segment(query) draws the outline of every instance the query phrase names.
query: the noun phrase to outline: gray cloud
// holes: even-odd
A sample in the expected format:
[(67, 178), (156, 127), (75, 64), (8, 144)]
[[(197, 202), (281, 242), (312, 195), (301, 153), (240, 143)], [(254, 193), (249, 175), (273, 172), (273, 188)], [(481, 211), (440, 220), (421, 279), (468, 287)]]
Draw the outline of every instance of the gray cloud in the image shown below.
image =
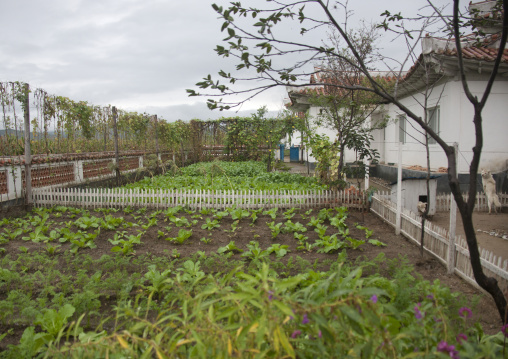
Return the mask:
[[(57, 95), (65, 96), (77, 101), (82, 100), (98, 105), (112, 104), (130, 111), (156, 113), (169, 120), (199, 118), (204, 119), (221, 117), (224, 113), (210, 112), (206, 107), (206, 98), (187, 97), (184, 89), (195, 88), (195, 84), (208, 74), (216, 74), (220, 68), (232, 72), (233, 61), (217, 57), (213, 50), (225, 36), (220, 30), (221, 23), (208, 1), (198, 0), (175, 1), (159, 0), (20, 0), (2, 2), (0, 17), (3, 30), (0, 34), (0, 81), (23, 81)], [(283, 108), (285, 90), (280, 87), (246, 103), (241, 109), (243, 115), (247, 115), (266, 104), (275, 113)], [(350, 4), (357, 6), (357, 18), (377, 19), (386, 6), (375, 0), (367, 0)], [(415, 12), (419, 5), (411, 1), (396, 0), (385, 5), (397, 11), (404, 10)], [(289, 26), (280, 30), (291, 39), (299, 29)], [(387, 43), (390, 53), (394, 53), (401, 43)], [(217, 0), (220, 5), (227, 6), (230, 0)], [(322, 40), (318, 37), (314, 41), (317, 45)], [(261, 6), (260, 1), (253, 1), (254, 5)]]

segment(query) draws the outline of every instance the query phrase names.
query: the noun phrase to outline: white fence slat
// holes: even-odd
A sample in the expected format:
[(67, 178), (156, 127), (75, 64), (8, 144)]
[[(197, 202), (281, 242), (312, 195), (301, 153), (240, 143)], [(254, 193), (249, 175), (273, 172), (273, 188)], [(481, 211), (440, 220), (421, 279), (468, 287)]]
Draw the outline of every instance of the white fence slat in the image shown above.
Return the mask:
[[(442, 262), (446, 265), (448, 240), (447, 237), (447, 231), (438, 227), (429, 224), (425, 226), (424, 248)], [(456, 242), (454, 256), (456, 258), (454, 272), (474, 286), (481, 289), (475, 280), (469, 258), (469, 253), (467, 243), (463, 238), (457, 236), (455, 242)], [(508, 284), (507, 260), (504, 261), (504, 266), (502, 269), (498, 258), (496, 266), (496, 257), (492, 253), (480, 248), (480, 254), (482, 266), (487, 276), (495, 276), (502, 287)], [(371, 211), (393, 226), (395, 226), (394, 209), (394, 204), (389, 201), (381, 195), (377, 194), (372, 198)], [(401, 232), (402, 234), (419, 245), (421, 243), (420, 232), (420, 217), (415, 214), (404, 210), (402, 215), (404, 226)]]

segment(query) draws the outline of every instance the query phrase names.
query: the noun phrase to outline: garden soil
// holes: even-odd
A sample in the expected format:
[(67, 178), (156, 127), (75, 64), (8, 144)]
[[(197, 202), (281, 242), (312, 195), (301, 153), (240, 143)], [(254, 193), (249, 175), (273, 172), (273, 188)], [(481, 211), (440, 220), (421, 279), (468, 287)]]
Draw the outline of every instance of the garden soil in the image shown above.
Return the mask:
[[(386, 244), (386, 246), (376, 246), (366, 243), (355, 250), (347, 249), (348, 259), (352, 262), (363, 259), (372, 260), (382, 253), (388, 259), (399, 259), (403, 257), (414, 267), (415, 271), (425, 279), (432, 282), (438, 280), (454, 292), (458, 292), (470, 300), (474, 316), (480, 321), (485, 332), (489, 334), (497, 333), (502, 328), (498, 312), (491, 297), (476, 289), (455, 275), (448, 275), (445, 267), (436, 259), (426, 253), (422, 256), (418, 247), (401, 236), (395, 235), (393, 228), (372, 213), (363, 213), (350, 211), (347, 222), (351, 236), (358, 239), (365, 238), (364, 231), (357, 229), (354, 224), (360, 224), (374, 231), (370, 239), (376, 239)], [(161, 212), (158, 217), (158, 225), (148, 229), (142, 238), (142, 244), (136, 245), (134, 256), (148, 255), (153, 256), (166, 256), (178, 251), (180, 258), (191, 256), (198, 251), (202, 251), (209, 255), (217, 252), (218, 248), (225, 246), (233, 240), (238, 248), (246, 249), (246, 245), (251, 241), (255, 240), (259, 242), (261, 248), (265, 249), (275, 243), (289, 246), (290, 253), (280, 260), (287, 262), (290, 256), (298, 256), (317, 266), (337, 259), (337, 253), (329, 254), (296, 250), (297, 242), (291, 233), (280, 233), (275, 240), (271, 240), (271, 233), (266, 223), (273, 220), (267, 215), (260, 215), (255, 225), (251, 226), (251, 218), (242, 219), (234, 232), (229, 232), (233, 223), (231, 216), (221, 219), (221, 228), (210, 231), (201, 228), (207, 216), (203, 216), (196, 225), (192, 226), (193, 234), (184, 244), (175, 244), (158, 237), (158, 231), (171, 223), (164, 221), (165, 217)], [(96, 239), (97, 248), (80, 250), (80, 253), (87, 254), (98, 260), (103, 254), (112, 255), (112, 245), (109, 241), (115, 232), (103, 230)], [(19, 246), (27, 247), (29, 251), (43, 251), (43, 245), (16, 239), (4, 245), (7, 254), (19, 253)], [(136, 221), (136, 213), (128, 214), (119, 211), (110, 215), (123, 217), (127, 221)], [(301, 210), (292, 218), (292, 222), (308, 223), (308, 217), (302, 218), (305, 211)], [(312, 244), (318, 236), (309, 226), (309, 231), (305, 233)], [(176, 236), (179, 229), (173, 226), (166, 236)], [(177, 217), (187, 217), (190, 222), (197, 214), (192, 215), (182, 212)], [(73, 220), (67, 213), (57, 220), (65, 222)], [(275, 223), (285, 221), (280, 210)], [(241, 253), (235, 253), (230, 259), (242, 259)], [(63, 243), (61, 251), (69, 250), (69, 243)], [(212, 239), (207, 244), (199, 240), (204, 237)], [(102, 214), (90, 210), (90, 215), (101, 216)], [(319, 210), (315, 209), (312, 214), (316, 215)], [(216, 263), (219, 271), (221, 263)]]

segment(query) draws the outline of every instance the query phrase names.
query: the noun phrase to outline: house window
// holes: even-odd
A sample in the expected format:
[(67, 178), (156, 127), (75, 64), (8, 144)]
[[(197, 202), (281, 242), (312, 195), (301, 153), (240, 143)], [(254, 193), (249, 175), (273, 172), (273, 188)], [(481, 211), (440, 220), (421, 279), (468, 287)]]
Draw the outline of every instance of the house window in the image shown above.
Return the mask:
[[(429, 126), (433, 131), (439, 135), (440, 119), (440, 111), (439, 106), (427, 109), (427, 121)], [(437, 143), (435, 139), (429, 136), (428, 139), (428, 143), (431, 144), (435, 144)]]
[(400, 115), (398, 116), (399, 130), (399, 143), (403, 143), (402, 144), (406, 143), (406, 116), (404, 115)]

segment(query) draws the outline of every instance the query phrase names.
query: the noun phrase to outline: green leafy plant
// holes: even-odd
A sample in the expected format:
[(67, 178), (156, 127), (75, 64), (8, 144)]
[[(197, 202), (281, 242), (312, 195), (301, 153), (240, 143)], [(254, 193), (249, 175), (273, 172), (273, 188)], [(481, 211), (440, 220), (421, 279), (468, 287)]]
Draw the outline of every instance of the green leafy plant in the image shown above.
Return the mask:
[(366, 240), (367, 239), (368, 239), (372, 236), (373, 232), (373, 230), (369, 230), (367, 227), (359, 225), (360, 224), (355, 223), (355, 226), (357, 229), (365, 231)]
[(114, 217), (111, 215), (106, 215), (105, 217), (100, 224), (101, 228), (108, 230), (114, 230), (118, 228), (124, 221), (124, 217)]
[(234, 252), (238, 252), (242, 253), (243, 251), (243, 250), (237, 247), (234, 241), (230, 241), (228, 245), (221, 247), (218, 248), (217, 253), (221, 254), (223, 253)]
[(269, 215), (273, 221), (274, 220), (275, 220), (277, 215), (278, 209), (279, 208), (275, 207), (268, 210), (263, 211), (263, 215)]
[(308, 210), (301, 215), (302, 219), (307, 219), (308, 215), (309, 217), (313, 211), (313, 209), (310, 209)]
[(284, 218), (287, 220), (289, 220), (293, 218), (296, 214), (295, 212), (296, 208), (292, 207), (294, 208), (292, 208), (287, 211), (283, 213)]
[(276, 244), (272, 244), (267, 250), (268, 253), (275, 253), (277, 258), (281, 258), (285, 256), (289, 251), (289, 246), (287, 245), (281, 245), (277, 243)]
[(134, 244), (141, 244), (141, 237), (145, 232), (139, 232), (138, 235), (125, 235), (122, 233), (120, 234), (116, 233), (113, 240), (109, 239), (108, 241), (114, 245), (111, 249), (111, 252), (118, 252), (125, 256), (132, 255), (136, 253), (134, 249)]
[(328, 220), (331, 218), (333, 210), (335, 209), (329, 208), (324, 208), (320, 210), (317, 217), (318, 218), (321, 220)]
[(27, 241), (31, 241), (35, 243), (44, 242), (50, 241), (49, 240), (49, 238), (43, 234), (43, 226), (39, 226), (32, 232), (30, 232), (28, 237), (22, 237), (23, 240)]
[(88, 233), (79, 231), (71, 238), (69, 240), (71, 244), (70, 253), (76, 254), (79, 249), (88, 248), (92, 249), (97, 247), (94, 241), (100, 232), (100, 227), (98, 230), (92, 233)]
[(46, 252), (50, 255), (54, 255), (58, 252), (61, 245), (53, 245), (49, 243), (47, 243), (45, 248)]
[(41, 326), (42, 330), (48, 334), (52, 339), (57, 337), (61, 331), (65, 328), (69, 318), (74, 314), (75, 308), (70, 304), (66, 304), (57, 311), (53, 309), (45, 309), (43, 314), (38, 315), (34, 323)]
[(172, 283), (172, 279), (170, 277), (171, 272), (172, 274), (172, 269), (166, 269), (165, 271), (161, 272), (157, 270), (155, 265), (148, 266), (148, 271), (144, 274), (144, 278), (150, 283), (144, 287), (150, 292), (152, 292), (160, 296), (161, 293), (164, 289), (166, 287)]
[(166, 217), (170, 218), (175, 216), (178, 213), (183, 210), (183, 207), (181, 206), (176, 206), (174, 207), (170, 207), (162, 212), (166, 215)]
[(306, 226), (305, 226), (299, 222), (293, 223), (293, 222), (289, 220), (284, 223), (283, 232), (288, 233), (303, 232), (301, 233), (307, 232), (307, 230)]
[(350, 246), (352, 249), (356, 249), (358, 248), (366, 242), (363, 240), (357, 240), (348, 236), (348, 237), (344, 238), (350, 242)]
[(275, 239), (280, 234), (283, 223), (282, 222), (275, 224), (274, 220), (273, 222), (267, 222), (267, 224), (271, 232), (272, 239)]
[(130, 214), (134, 212), (134, 209), (130, 206), (128, 206), (124, 208), (123, 211), (126, 214)]
[(347, 247), (347, 243), (343, 241), (339, 240), (336, 234), (328, 236), (326, 235), (320, 236), (320, 239), (315, 241), (312, 247), (317, 247), (317, 253), (327, 253), (334, 252)]
[(258, 216), (263, 210), (261, 209), (257, 209), (259, 210), (252, 210), (251, 213), (251, 217), (250, 215), (251, 221), (251, 226), (254, 226), (258, 218)]
[(253, 261), (258, 261), (263, 259), (269, 256), (270, 252), (261, 249), (258, 241), (250, 241), (247, 245), (247, 250), (243, 253), (240, 255)]
[(240, 208), (235, 208), (230, 211), (231, 212), (231, 216), (233, 220), (238, 221), (242, 219), (247, 218), (250, 216), (250, 212), (247, 210)]
[(324, 222), (322, 219), (316, 218), (313, 216), (312, 216), (307, 225), (313, 227), (315, 227)]
[(23, 230), (20, 228), (13, 230), (11, 230), (7, 228), (5, 228), (2, 234), (5, 238), (9, 240), (13, 240), (17, 237), (23, 233)]
[(183, 217), (182, 218), (174, 217), (169, 217), (169, 220), (173, 223), (174, 223), (176, 227), (190, 227), (193, 225), (197, 224), (197, 220), (193, 220), (192, 222), (189, 222), (187, 218)]
[(344, 230), (347, 228), (346, 219), (348, 217), (340, 216), (336, 216), (330, 219), (330, 223), (331, 225), (339, 230)]
[(212, 215), (217, 212), (217, 210), (213, 208), (204, 208), (199, 211), (202, 215), (208, 215), (212, 214)]
[(315, 232), (321, 237), (325, 235), (328, 228), (328, 226), (325, 226), (321, 224), (317, 224), (314, 229)]
[(215, 213), (213, 217), (218, 219), (219, 221), (228, 216), (229, 216), (230, 213), (227, 211), (219, 211)]
[(177, 244), (183, 244), (186, 240), (192, 236), (192, 229), (188, 230), (184, 229), (180, 229), (177, 236), (175, 237), (170, 237), (166, 238), (166, 240), (173, 242)]
[(220, 225), (218, 219), (212, 220), (210, 218), (206, 218), (206, 222), (201, 226), (202, 229), (206, 229), (210, 231), (216, 228), (220, 228)]
[(369, 238), (368, 243), (373, 245), (376, 246), (383, 247), (388, 245), (376, 239), (370, 239)]
[(231, 234), (235, 233), (238, 228), (242, 228), (237, 226), (239, 225), (239, 220), (234, 221), (231, 225), (231, 229), (227, 230), (223, 230), (226, 232), (233, 233)]
[(51, 230), (48, 236), (50, 242), (51, 241), (60, 239), (61, 235), (61, 232), (58, 230)]
[(185, 282), (193, 282), (195, 283), (201, 279), (205, 276), (205, 273), (201, 270), (200, 265), (200, 261), (194, 262), (192, 260), (188, 260), (183, 263), (183, 268), (178, 268), (178, 270), (182, 272), (181, 280)]
[(148, 230), (151, 227), (156, 226), (158, 222), (157, 218), (150, 218), (147, 224), (141, 225), (141, 226), (144, 230)]
[(205, 244), (207, 244), (211, 243), (212, 239), (211, 237), (203, 237), (199, 240)]

